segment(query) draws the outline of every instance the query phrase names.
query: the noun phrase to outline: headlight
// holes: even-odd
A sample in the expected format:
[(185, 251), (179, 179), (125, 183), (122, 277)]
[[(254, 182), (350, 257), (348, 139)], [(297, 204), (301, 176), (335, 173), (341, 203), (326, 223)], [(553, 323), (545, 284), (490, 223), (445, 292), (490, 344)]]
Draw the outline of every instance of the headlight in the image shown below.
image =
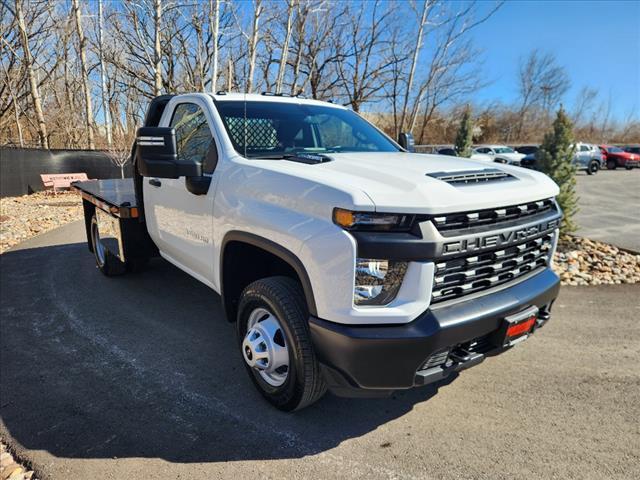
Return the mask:
[(370, 259), (357, 258), (356, 261), (356, 266), (354, 292), (354, 304), (361, 306), (378, 306), (385, 305), (394, 300), (399, 290), (408, 266), (408, 262)]
[(345, 229), (350, 230), (385, 231), (409, 231), (416, 215), (386, 213), (368, 212), (355, 212), (348, 210), (339, 208), (335, 208), (333, 214), (333, 219), (335, 223)]

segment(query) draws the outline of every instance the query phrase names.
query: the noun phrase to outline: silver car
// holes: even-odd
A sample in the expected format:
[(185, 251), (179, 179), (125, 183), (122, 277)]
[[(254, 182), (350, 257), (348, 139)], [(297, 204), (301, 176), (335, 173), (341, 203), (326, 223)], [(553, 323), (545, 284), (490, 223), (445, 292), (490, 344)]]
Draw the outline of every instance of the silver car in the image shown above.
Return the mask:
[(584, 170), (587, 174), (591, 175), (595, 174), (604, 166), (604, 162), (602, 154), (598, 146), (584, 143), (577, 143), (575, 146), (575, 151), (573, 161), (572, 163), (576, 166), (578, 170)]

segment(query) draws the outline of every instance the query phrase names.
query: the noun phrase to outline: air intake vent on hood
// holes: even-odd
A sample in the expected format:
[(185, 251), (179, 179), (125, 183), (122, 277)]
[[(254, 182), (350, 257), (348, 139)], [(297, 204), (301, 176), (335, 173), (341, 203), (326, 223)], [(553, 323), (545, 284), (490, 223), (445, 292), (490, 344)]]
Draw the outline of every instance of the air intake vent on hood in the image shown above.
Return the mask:
[(486, 169), (451, 172), (435, 172), (426, 175), (451, 184), (474, 184), (501, 181), (506, 181), (517, 180), (517, 178), (509, 174), (498, 169), (490, 168)]

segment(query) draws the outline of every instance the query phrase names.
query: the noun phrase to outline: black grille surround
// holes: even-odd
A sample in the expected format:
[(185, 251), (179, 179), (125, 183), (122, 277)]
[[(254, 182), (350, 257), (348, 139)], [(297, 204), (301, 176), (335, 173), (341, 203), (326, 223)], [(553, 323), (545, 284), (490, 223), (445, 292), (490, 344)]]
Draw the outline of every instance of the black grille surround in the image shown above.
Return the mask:
[(431, 219), (437, 229), (443, 236), (456, 235), (463, 233), (470, 233), (470, 230), (477, 231), (494, 229), (510, 223), (516, 224), (526, 222), (535, 221), (536, 218), (544, 216), (550, 212), (559, 212), (554, 199), (545, 199), (537, 201), (497, 208), (472, 211), (433, 216)]
[(550, 258), (554, 237), (554, 233), (547, 233), (537, 238), (529, 239), (517, 244), (480, 253), (472, 253), (448, 260), (441, 260), (436, 263), (432, 293), (432, 304), (455, 299), (513, 281), (537, 270), (541, 270), (549, 266)]

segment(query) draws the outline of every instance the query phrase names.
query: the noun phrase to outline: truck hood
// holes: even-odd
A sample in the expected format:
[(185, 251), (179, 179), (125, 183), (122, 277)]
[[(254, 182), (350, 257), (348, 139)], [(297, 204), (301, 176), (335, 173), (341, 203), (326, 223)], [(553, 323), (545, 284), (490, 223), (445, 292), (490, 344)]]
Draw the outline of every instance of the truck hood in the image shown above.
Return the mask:
[[(368, 152), (329, 154), (333, 161), (314, 165), (306, 165), (288, 161), (280, 161), (279, 169), (283, 168), (294, 174), (347, 191), (359, 190), (371, 199), (376, 211), (402, 213), (423, 213), (430, 214), (490, 208), (529, 202), (556, 196), (559, 190), (556, 184), (542, 173), (513, 166), (448, 156), (405, 153), (406, 152), (374, 153)], [(443, 172), (449, 175), (462, 172), (481, 171), (487, 169), (494, 169), (511, 175), (511, 179), (464, 184), (448, 182), (430, 175)]]

